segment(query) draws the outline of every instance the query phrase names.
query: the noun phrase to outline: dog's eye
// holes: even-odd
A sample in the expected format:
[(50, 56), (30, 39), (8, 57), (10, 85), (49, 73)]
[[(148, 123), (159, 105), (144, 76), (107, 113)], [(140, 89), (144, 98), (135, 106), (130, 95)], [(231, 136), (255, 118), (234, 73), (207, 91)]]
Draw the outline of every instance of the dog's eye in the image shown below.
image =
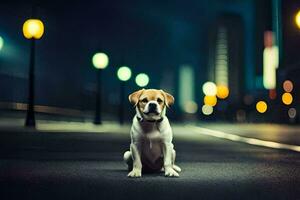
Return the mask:
[(147, 98), (145, 98), (141, 100), (141, 102), (146, 103), (148, 102)]
[(162, 103), (164, 101), (162, 99), (158, 98), (157, 101), (158, 103)]

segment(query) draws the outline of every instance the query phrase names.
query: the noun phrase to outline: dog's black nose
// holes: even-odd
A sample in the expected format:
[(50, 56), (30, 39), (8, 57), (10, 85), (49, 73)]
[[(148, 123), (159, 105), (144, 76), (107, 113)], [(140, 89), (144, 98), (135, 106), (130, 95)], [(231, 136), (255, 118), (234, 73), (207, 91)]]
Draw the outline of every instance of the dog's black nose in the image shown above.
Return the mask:
[(158, 106), (154, 103), (149, 103), (149, 111), (151, 112), (152, 111), (156, 111), (156, 106)]

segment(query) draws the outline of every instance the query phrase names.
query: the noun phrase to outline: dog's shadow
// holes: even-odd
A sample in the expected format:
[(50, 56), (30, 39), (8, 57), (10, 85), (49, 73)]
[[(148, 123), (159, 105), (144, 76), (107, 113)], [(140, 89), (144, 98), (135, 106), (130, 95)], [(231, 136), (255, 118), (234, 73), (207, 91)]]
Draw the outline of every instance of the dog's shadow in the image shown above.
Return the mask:
[[(127, 178), (127, 175), (130, 171), (126, 169), (104, 169), (104, 171), (113, 176), (120, 177), (124, 176), (125, 177)], [(162, 171), (155, 171), (153, 172), (145, 170), (143, 171), (142, 172), (142, 176), (145, 177), (159, 177), (164, 176), (164, 172)]]

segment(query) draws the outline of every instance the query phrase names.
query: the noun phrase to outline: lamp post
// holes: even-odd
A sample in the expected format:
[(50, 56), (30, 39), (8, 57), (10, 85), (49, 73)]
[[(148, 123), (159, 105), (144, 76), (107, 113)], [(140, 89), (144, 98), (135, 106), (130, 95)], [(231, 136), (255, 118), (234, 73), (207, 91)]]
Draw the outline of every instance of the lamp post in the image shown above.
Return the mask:
[(35, 71), (35, 41), (36, 39), (40, 39), (43, 35), (44, 31), (44, 26), (41, 20), (37, 19), (27, 19), (23, 25), (23, 34), (25, 38), (30, 40), (31, 44), (30, 51), (29, 74), (29, 80), (28, 97), (28, 101), (27, 114), (25, 124), (25, 126), (31, 127), (35, 127), (35, 123), (34, 104), (34, 91)]
[(108, 56), (104, 53), (95, 53), (92, 58), (92, 62), (93, 66), (97, 69), (97, 78), (96, 97), (96, 106), (95, 115), (94, 124), (100, 124), (102, 123), (101, 114), (101, 95), (102, 91), (101, 82), (101, 76), (102, 70), (106, 68), (108, 66), (109, 60)]
[(144, 73), (141, 73), (137, 75), (135, 79), (136, 84), (140, 87), (144, 87), (148, 85), (149, 81), (149, 77), (148, 75)]
[(119, 68), (117, 72), (118, 79), (120, 80), (120, 94), (119, 115), (119, 122), (121, 125), (124, 124), (124, 104), (125, 86), (125, 82), (129, 80), (131, 77), (132, 73), (130, 68), (126, 66), (123, 66)]

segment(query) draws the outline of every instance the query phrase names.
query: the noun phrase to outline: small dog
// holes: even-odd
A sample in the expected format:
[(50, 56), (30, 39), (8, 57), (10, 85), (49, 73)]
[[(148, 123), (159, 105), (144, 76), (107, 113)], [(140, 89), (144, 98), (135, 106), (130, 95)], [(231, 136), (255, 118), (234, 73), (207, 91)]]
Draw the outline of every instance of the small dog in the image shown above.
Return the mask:
[(129, 171), (128, 177), (141, 177), (142, 173), (142, 169), (149, 172), (163, 171), (164, 169), (165, 176), (172, 177), (178, 177), (181, 170), (175, 163), (176, 153), (172, 142), (173, 134), (168, 118), (166, 116), (166, 108), (174, 103), (174, 97), (162, 90), (150, 89), (142, 89), (129, 95), (129, 101), (135, 106), (136, 114), (133, 119), (133, 123), (131, 129), (131, 139), (130, 150), (125, 152), (123, 157), (128, 166)]

